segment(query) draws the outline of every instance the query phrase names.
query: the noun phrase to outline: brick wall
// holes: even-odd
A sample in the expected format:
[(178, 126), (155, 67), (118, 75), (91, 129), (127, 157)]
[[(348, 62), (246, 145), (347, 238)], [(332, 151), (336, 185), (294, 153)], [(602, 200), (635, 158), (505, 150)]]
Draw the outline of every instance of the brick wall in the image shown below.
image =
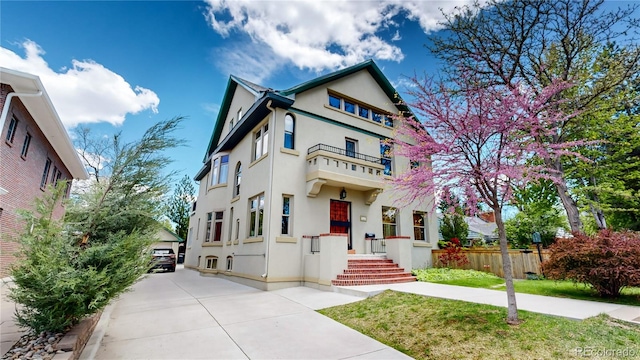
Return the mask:
[[(0, 135), (0, 186), (9, 192), (0, 196), (0, 249), (0, 277), (7, 276), (9, 265), (16, 260), (13, 255), (18, 248), (15, 242), (16, 236), (27, 226), (17, 213), (17, 209), (31, 209), (35, 198), (42, 196), (45, 192), (40, 187), (47, 157), (52, 161), (47, 179), (47, 184), (51, 183), (54, 169), (58, 169), (61, 173), (60, 180), (71, 179), (70, 172), (64, 165), (19, 98), (14, 97), (11, 101), (8, 115)], [(4, 108), (7, 94), (13, 91), (9, 85), (0, 84), (0, 112)], [(7, 134), (12, 116), (16, 117), (18, 123), (12, 143), (6, 141)], [(21, 156), (24, 141), (28, 132), (31, 136), (31, 140), (26, 157)], [(61, 218), (64, 214), (65, 209), (60, 205), (56, 209), (54, 214), (56, 218)], [(52, 118), (45, 121), (57, 121)]]

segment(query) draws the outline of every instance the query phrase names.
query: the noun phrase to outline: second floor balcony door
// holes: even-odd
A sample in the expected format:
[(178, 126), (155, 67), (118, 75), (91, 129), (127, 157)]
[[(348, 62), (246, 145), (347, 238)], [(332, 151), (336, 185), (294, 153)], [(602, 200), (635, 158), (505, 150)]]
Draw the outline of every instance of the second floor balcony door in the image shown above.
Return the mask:
[(347, 234), (348, 241), (347, 246), (348, 250), (352, 249), (351, 231), (350, 212), (350, 203), (348, 202), (336, 200), (330, 200), (330, 233), (340, 233)]

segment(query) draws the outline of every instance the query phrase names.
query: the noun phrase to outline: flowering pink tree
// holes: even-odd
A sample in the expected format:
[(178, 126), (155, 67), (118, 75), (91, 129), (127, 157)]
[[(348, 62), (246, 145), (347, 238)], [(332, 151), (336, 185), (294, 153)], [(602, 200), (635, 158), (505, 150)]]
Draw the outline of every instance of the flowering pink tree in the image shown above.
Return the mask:
[(544, 158), (574, 154), (569, 150), (578, 143), (549, 144), (541, 140), (554, 134), (567, 115), (557, 111), (559, 106), (556, 95), (568, 85), (556, 83), (535, 91), (519, 83), (510, 87), (481, 85), (468, 79), (460, 79), (451, 86), (431, 79), (420, 80), (413, 78), (414, 90), (408, 94), (415, 99), (410, 105), (424, 121), (411, 117), (401, 119), (395, 143), (395, 154), (409, 158), (414, 166), (392, 180), (395, 188), (400, 191), (404, 200), (410, 201), (427, 198), (432, 194), (451, 190), (465, 195), (469, 209), (475, 209), (479, 202), (490, 207), (495, 213), (508, 297), (508, 323), (518, 323), (517, 307), (512, 278), (512, 268), (507, 249), (507, 241), (502, 214), (503, 205), (511, 198), (513, 186), (520, 186), (540, 178), (553, 179), (553, 170), (542, 165), (534, 166), (526, 161), (533, 156)]

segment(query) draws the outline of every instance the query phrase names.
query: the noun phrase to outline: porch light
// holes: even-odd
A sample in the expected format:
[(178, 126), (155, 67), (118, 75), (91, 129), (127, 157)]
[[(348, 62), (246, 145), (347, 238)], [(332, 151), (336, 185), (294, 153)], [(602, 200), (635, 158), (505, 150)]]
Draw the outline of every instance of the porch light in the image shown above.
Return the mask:
[(347, 192), (346, 192), (345, 188), (343, 188), (340, 193), (340, 200), (344, 200), (347, 196)]

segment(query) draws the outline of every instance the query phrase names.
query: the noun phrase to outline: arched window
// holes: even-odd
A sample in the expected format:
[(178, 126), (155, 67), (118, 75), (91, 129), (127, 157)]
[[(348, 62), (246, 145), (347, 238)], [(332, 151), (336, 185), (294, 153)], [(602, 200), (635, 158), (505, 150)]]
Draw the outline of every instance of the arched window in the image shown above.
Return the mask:
[(232, 256), (228, 256), (226, 260), (226, 270), (228, 271), (232, 271), (233, 263), (233, 258)]
[(235, 175), (234, 187), (234, 191), (233, 193), (234, 197), (239, 195), (240, 194), (241, 176), (241, 164), (239, 161), (236, 166)]
[(284, 128), (284, 147), (288, 149), (294, 149), (294, 143), (295, 125), (295, 121), (294, 117), (290, 114), (286, 114), (284, 120), (285, 123)]

